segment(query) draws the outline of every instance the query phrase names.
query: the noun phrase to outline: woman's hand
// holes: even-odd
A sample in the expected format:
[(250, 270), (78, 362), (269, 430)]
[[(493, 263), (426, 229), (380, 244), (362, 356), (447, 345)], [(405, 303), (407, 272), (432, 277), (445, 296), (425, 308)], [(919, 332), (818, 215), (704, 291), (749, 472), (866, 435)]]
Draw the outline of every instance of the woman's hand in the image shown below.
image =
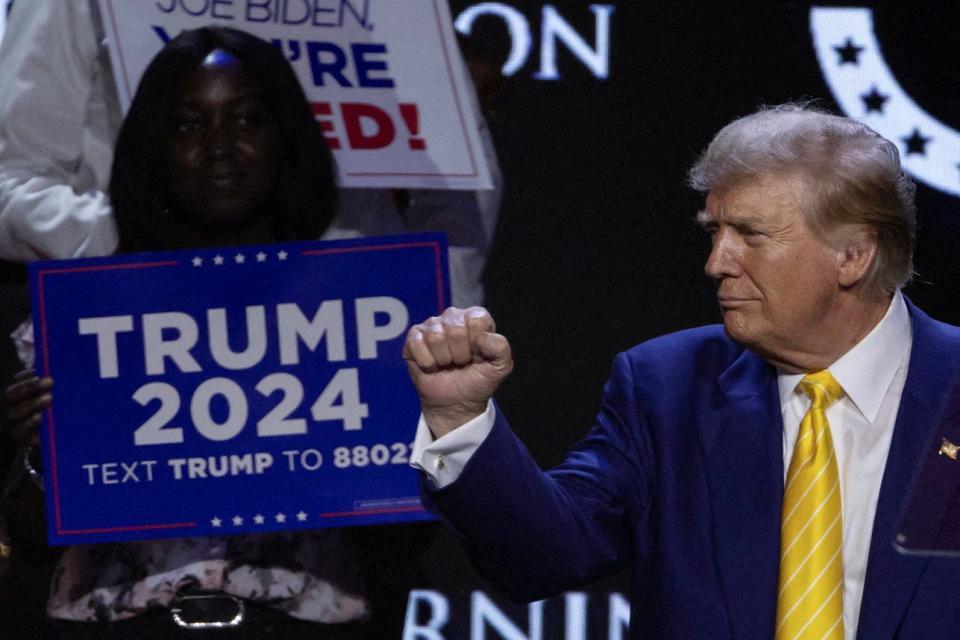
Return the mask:
[(15, 375), (14, 381), (5, 391), (7, 406), (7, 422), (9, 426), (9, 436), (21, 446), (39, 445), (39, 428), (42, 412), (52, 404), (52, 393), (53, 379), (49, 377), (39, 378), (34, 370), (26, 369)]
[[(27, 480), (24, 469), (25, 457), (39, 444), (39, 430), (41, 413), (51, 405), (53, 380), (49, 377), (39, 378), (34, 370), (28, 368), (15, 375), (14, 382), (4, 390), (7, 406), (6, 416), (7, 434), (20, 450), (14, 463), (0, 506), (0, 519), (5, 519), (6, 531), (0, 532), (0, 543), (7, 545), (8, 554), (13, 547), (18, 548), (28, 555), (47, 552), (43, 533), (45, 529), (42, 486), (34, 481)], [(0, 547), (0, 557), (4, 553)]]

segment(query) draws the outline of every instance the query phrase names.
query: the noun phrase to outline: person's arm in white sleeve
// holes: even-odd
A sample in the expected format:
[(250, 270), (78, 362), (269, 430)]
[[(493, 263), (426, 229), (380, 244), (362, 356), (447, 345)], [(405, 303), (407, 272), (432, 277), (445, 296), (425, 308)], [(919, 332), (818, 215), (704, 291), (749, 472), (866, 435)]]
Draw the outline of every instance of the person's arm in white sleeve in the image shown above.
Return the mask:
[(493, 188), (485, 190), (414, 189), (403, 193), (409, 197), (405, 204), (399, 203), (393, 190), (381, 189), (345, 188), (341, 191), (341, 202), (338, 215), (321, 238), (327, 240), (415, 232), (438, 231), (447, 233), (452, 306), (465, 308), (483, 303), (484, 295), (482, 278), (488, 253), (490, 249), (502, 199), (503, 179), (488, 126), (482, 115), (475, 93), (471, 91), (471, 104), (476, 117), (479, 135), (486, 160), (490, 170)]
[(31, 0), (14, 3), (0, 51), (0, 259), (21, 261), (39, 258), (63, 258), (81, 255), (106, 255), (116, 250), (117, 235), (106, 193), (114, 139), (121, 121), (108, 65), (88, 0)]
[(493, 402), (489, 401), (485, 412), (447, 434), (435, 440), (422, 414), (418, 424), (411, 457), (410, 465), (424, 472), (435, 489), (441, 489), (455, 482), (459, 477), (467, 463), (492, 430), (496, 416)]
[(448, 236), (448, 258), (453, 306), (464, 308), (485, 303), (482, 279), (487, 257), (491, 246), (501, 204), (503, 191), (503, 178), (490, 131), (479, 104), (473, 84), (468, 78), (472, 108), (476, 118), (482, 148), (494, 188), (486, 190), (414, 190), (410, 192), (410, 202), (403, 216), (412, 231), (445, 231)]

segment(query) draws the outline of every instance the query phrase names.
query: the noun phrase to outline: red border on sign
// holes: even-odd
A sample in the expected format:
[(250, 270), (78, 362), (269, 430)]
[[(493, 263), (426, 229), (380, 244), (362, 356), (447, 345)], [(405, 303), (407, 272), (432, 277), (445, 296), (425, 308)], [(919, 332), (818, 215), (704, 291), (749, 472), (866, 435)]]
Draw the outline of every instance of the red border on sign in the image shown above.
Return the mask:
[(422, 506), (416, 506), (389, 508), (362, 510), (358, 510), (343, 512), (336, 512), (320, 513), (319, 515), (324, 518), (350, 517), (368, 515), (396, 513), (423, 512), (427, 510)]
[(367, 246), (334, 248), (328, 249), (306, 250), (300, 253), (306, 256), (337, 254), (417, 248), (432, 248), (434, 252), (434, 259), (438, 305), (438, 314), (443, 312), (447, 305), (444, 297), (441, 246), (439, 242), (434, 241), (430, 242), (417, 242)]

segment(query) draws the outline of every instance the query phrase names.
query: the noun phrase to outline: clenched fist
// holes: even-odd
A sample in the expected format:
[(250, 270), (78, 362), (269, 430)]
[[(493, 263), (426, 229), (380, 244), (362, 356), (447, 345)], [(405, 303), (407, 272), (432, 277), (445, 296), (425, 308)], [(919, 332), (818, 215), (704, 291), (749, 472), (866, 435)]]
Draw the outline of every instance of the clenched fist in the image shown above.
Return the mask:
[(434, 436), (438, 438), (484, 412), (488, 401), (512, 369), (513, 365), (510, 346), (505, 337), (496, 333), (494, 320), (483, 307), (472, 307), (466, 310), (450, 307), (440, 317), (432, 317), (410, 328), (403, 351), (408, 370), (419, 395), (424, 417)]

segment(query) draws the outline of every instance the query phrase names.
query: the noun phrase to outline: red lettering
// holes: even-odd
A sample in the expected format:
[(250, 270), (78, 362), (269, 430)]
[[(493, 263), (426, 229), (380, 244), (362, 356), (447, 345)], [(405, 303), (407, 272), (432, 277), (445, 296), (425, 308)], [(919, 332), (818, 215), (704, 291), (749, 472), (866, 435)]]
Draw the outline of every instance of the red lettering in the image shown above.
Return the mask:
[[(312, 102), (311, 107), (316, 120), (330, 148), (334, 150), (342, 149), (342, 142), (335, 134), (338, 126), (334, 114), (336, 108), (342, 120), (342, 127), (347, 139), (347, 144), (350, 149), (365, 150), (381, 149), (393, 144), (397, 136), (397, 125), (393, 120), (390, 113), (375, 105), (366, 103), (343, 103), (335, 106), (328, 102)], [(407, 139), (409, 148), (413, 150), (426, 150), (427, 146), (425, 139), (420, 135), (420, 119), (418, 106), (413, 103), (400, 103), (398, 107), (401, 123), (409, 135)]]
[(401, 103), (399, 106), (400, 113), (407, 128), (411, 135), (408, 140), (409, 148), (413, 150), (426, 150), (426, 141), (419, 135), (419, 116), (417, 106), (411, 103)]
[(315, 118), (319, 124), (322, 132), (324, 132), (326, 141), (331, 150), (336, 150), (342, 148), (338, 138), (327, 134), (331, 133), (335, 130), (334, 123), (329, 119), (332, 115), (332, 109), (330, 104), (326, 102), (313, 102), (311, 105)]
[[(359, 103), (343, 103), (340, 108), (350, 148), (355, 149), (379, 149), (389, 146), (395, 138), (395, 128), (390, 115), (378, 107), (369, 104)], [(367, 123), (367, 131), (365, 132), (365, 123)]]

